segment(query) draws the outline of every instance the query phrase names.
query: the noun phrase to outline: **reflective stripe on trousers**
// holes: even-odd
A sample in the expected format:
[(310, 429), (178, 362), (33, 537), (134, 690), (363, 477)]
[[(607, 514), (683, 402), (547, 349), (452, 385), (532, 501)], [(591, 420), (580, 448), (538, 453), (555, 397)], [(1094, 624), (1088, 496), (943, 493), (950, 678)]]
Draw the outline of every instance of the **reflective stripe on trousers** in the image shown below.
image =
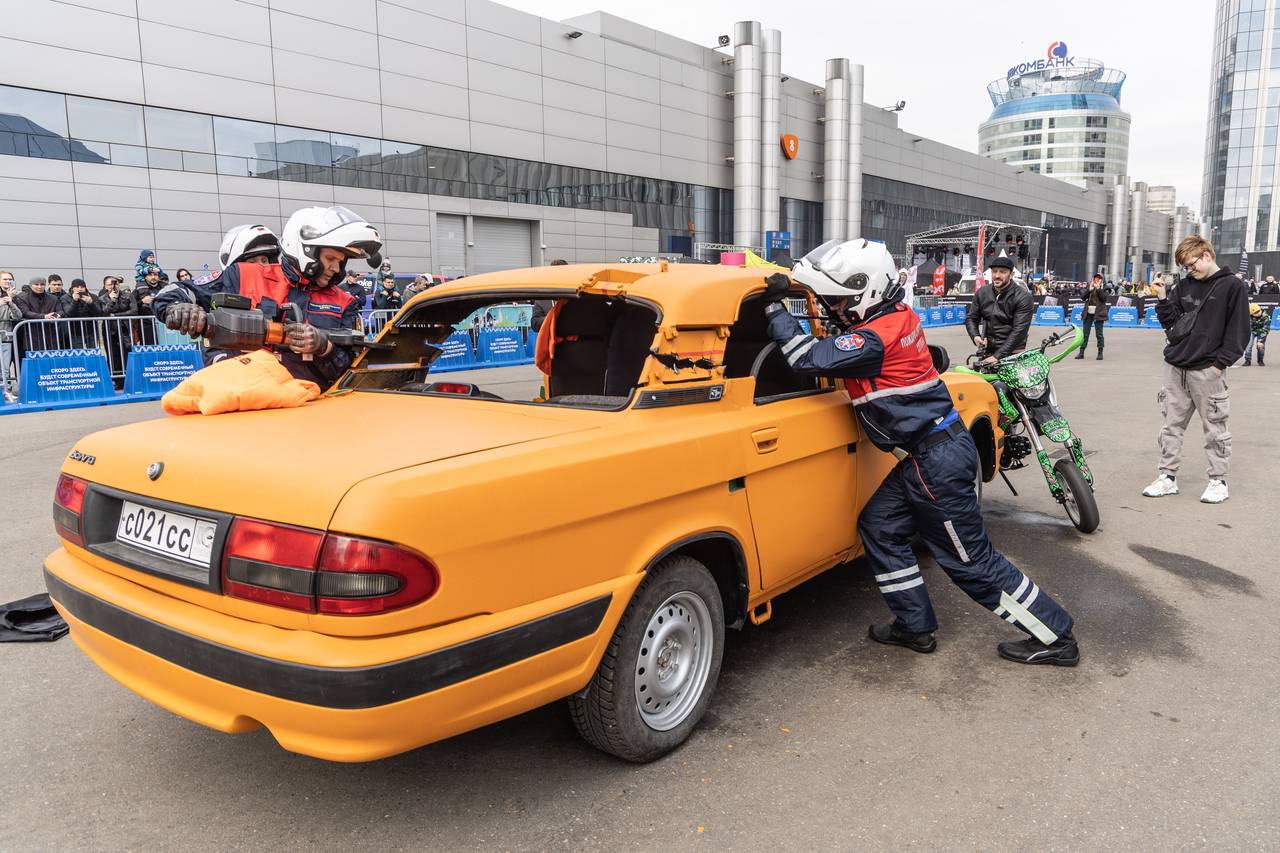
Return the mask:
[(912, 632), (928, 632), (937, 629), (937, 618), (910, 542), (918, 532), (943, 570), (972, 599), (1046, 644), (1072, 629), (1072, 617), (993, 546), (986, 531), (974, 489), (978, 460), (972, 439), (967, 432), (903, 460), (890, 473), (865, 506), (858, 521), (859, 532), (878, 586), (899, 625)]

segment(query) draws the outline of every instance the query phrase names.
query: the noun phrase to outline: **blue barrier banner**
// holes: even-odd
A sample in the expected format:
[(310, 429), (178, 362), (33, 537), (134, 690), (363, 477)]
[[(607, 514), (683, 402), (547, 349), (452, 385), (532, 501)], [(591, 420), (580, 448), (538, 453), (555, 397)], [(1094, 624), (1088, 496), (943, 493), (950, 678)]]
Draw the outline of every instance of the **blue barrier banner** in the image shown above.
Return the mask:
[(534, 359), (536, 354), (538, 331), (531, 328), (525, 328), (525, 342), (524, 353), (526, 358)]
[(135, 346), (127, 356), (124, 394), (152, 394), (166, 392), (204, 365), (198, 347), (188, 344), (178, 345)]
[(1116, 327), (1134, 327), (1138, 326), (1138, 313), (1136, 307), (1126, 306), (1114, 306), (1109, 309), (1107, 320), (1108, 325)]
[(957, 321), (962, 324), (967, 320), (968, 305), (962, 304), (955, 305)]
[(1033, 325), (1047, 325), (1060, 326), (1065, 324), (1065, 314), (1064, 309), (1060, 306), (1042, 306), (1037, 308), (1034, 316)]
[(957, 316), (956, 307), (952, 305), (942, 306), (943, 322), (949, 325), (956, 323)]
[(1078, 325), (1082, 324), (1083, 312), (1083, 305), (1076, 305), (1071, 310), (1070, 319), (1070, 323)]
[(100, 399), (108, 400), (115, 396), (106, 357), (99, 349), (31, 351), (25, 354), (21, 362), (19, 404), (37, 404), (76, 401), (90, 402)]
[(919, 308), (915, 308), (914, 310), (920, 321), (922, 326), (927, 327), (930, 325), (929, 318), (929, 313), (927, 309)]
[(1271, 325), (1271, 330), (1280, 330), (1280, 306), (1273, 313)]
[(478, 360), (485, 364), (508, 363), (521, 363), (527, 361), (519, 329), (494, 329), (480, 331), (477, 350)]
[(1156, 327), (1160, 326), (1156, 311), (1156, 307), (1153, 305), (1146, 308), (1141, 321), (1143, 326)]
[(943, 324), (944, 320), (942, 309), (939, 307), (932, 307), (928, 309), (929, 325), (939, 325)]
[(455, 332), (439, 345), (443, 351), (441, 355), (432, 365), (432, 369), (469, 367), (475, 365), (476, 359), (472, 349), (470, 333), (460, 332)]

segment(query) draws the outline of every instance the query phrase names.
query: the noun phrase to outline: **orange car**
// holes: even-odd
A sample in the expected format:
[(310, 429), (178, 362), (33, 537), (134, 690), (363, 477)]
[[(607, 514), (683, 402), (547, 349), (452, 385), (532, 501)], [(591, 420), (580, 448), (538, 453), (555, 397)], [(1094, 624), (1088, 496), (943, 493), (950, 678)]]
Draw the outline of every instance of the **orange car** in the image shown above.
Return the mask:
[[(567, 697), (574, 721), (588, 742), (631, 761), (652, 760), (682, 743), (706, 710), (717, 683), (726, 629), (768, 620), (773, 597), (860, 553), (855, 517), (894, 461), (862, 437), (842, 386), (793, 374), (766, 332), (759, 270), (665, 265), (559, 266), (474, 276), (415, 297), (380, 336), (388, 348), (369, 351), (325, 397), (303, 408), (153, 420), (92, 434), (75, 445), (58, 484), (53, 516), (63, 545), (45, 562), (47, 586), (79, 646), (110, 675), (146, 698), (190, 719), (232, 734), (265, 726), (288, 750), (332, 760), (363, 761), (398, 753)], [(430, 365), (456, 324), (480, 307), (531, 298), (557, 301), (542, 334), (555, 337), (542, 394), (515, 399), (485, 371), (431, 377)], [(981, 379), (947, 374), (945, 379), (980, 450), (983, 479), (996, 473), (996, 399)], [(353, 453), (350, 435), (367, 436)]]

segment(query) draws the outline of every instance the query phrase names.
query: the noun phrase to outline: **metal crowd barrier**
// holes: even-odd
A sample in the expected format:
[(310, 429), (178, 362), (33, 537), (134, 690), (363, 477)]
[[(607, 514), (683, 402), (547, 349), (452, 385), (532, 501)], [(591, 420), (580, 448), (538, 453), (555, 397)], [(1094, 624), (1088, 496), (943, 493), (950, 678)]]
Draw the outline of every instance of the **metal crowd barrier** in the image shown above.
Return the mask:
[(16, 324), (12, 334), (13, 368), (17, 372), (25, 355), (36, 351), (82, 349), (98, 350), (106, 356), (111, 379), (122, 383), (125, 377), (127, 355), (134, 345), (150, 345), (174, 343), (192, 343), (191, 339), (171, 332), (158, 324), (153, 316), (119, 316), (98, 318), (65, 318), (49, 320), (24, 320)]

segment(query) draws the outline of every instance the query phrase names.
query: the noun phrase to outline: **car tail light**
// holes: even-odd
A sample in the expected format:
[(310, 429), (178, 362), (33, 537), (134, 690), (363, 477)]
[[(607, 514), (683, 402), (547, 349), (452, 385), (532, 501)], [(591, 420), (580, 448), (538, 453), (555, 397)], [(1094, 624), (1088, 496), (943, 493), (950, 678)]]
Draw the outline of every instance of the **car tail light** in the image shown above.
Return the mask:
[(437, 590), (439, 583), (438, 571), (430, 560), (410, 550), (386, 543), (247, 519), (236, 518), (230, 528), (223, 563), (223, 591), (230, 596), (302, 611), (347, 615), (359, 615), (385, 612), (425, 600)]
[(431, 561), (412, 551), (385, 543), (332, 534), (326, 537), (320, 560), (317, 587), (317, 603), (320, 612), (352, 615), (381, 612), (398, 608), (429, 598), (438, 588), (438, 571)]
[(53, 515), (56, 529), (59, 535), (77, 545), (83, 546), (81, 523), (84, 496), (87, 486), (87, 482), (62, 473), (56, 486), (53, 507)]
[(223, 563), (224, 592), (231, 596), (314, 613), (314, 573), (317, 558), (324, 539), (324, 533), (241, 518), (233, 520), (228, 536)]
[(436, 393), (463, 395), (470, 395), (473, 390), (473, 386), (468, 383), (446, 382), (436, 382), (433, 389)]

